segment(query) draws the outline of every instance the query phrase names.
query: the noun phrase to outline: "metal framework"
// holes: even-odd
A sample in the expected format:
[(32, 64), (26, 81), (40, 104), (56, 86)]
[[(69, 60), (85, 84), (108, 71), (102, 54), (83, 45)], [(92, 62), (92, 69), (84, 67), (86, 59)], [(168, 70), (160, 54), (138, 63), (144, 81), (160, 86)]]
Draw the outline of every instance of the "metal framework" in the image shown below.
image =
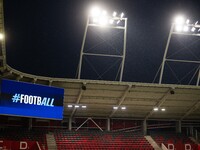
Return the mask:
[[(1, 47), (0, 45), (1, 49), (0, 59), (1, 65), (0, 69), (1, 71), (4, 70), (6, 67), (6, 49), (5, 42), (5, 38), (4, 38), (0, 40), (1, 44)], [(4, 22), (4, 17), (3, 4), (3, 0), (0, 0), (0, 33), (4, 35), (5, 35)]]
[[(179, 32), (175, 31), (175, 28), (176, 24), (174, 23), (172, 23), (170, 31), (167, 42), (163, 58), (161, 66), (161, 68), (159, 80), (159, 84), (161, 84), (163, 79), (163, 75), (165, 66), (165, 64), (168, 60), (168, 62), (187, 63), (200, 64), (200, 61), (183, 60), (177, 59), (168, 59), (167, 56), (170, 43), (172, 35), (180, 35), (195, 36), (200, 36), (200, 34), (198, 33), (181, 32)], [(192, 28), (200, 28), (200, 25), (196, 24), (186, 24), (185, 26)], [(199, 85), (200, 75), (200, 71), (198, 67), (198, 73), (196, 85), (197, 86)]]
[(81, 48), (80, 55), (78, 71), (78, 79), (81, 79), (82, 65), (83, 60), (83, 56), (93, 56), (104, 57), (117, 58), (121, 58), (121, 63), (120, 74), (119, 81), (122, 81), (123, 79), (123, 73), (125, 60), (126, 54), (126, 45), (127, 27), (127, 18), (122, 18), (114, 17), (111, 19), (115, 20), (119, 20), (124, 22), (124, 25), (121, 26), (117, 25), (104, 25), (103, 28), (109, 28), (113, 29), (124, 30), (123, 45), (123, 51), (122, 55), (117, 55), (119, 54), (113, 55), (108, 54), (94, 53), (89, 53), (84, 51), (86, 39), (88, 32), (88, 28), (91, 27), (95, 27), (100, 28), (103, 26), (100, 24), (96, 24), (91, 22), (91, 18), (92, 17), (88, 16), (86, 25), (84, 33), (83, 40)]

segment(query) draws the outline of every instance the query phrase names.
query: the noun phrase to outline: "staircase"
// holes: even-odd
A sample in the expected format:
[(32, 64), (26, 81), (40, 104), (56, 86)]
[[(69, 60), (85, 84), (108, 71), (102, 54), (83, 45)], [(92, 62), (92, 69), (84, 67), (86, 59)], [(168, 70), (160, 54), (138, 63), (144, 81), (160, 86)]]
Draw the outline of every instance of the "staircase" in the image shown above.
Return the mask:
[(49, 150), (57, 150), (57, 147), (56, 142), (54, 136), (54, 134), (53, 133), (50, 133), (46, 134), (47, 143), (48, 149)]
[(146, 139), (151, 145), (155, 150), (162, 150), (152, 138), (151, 136), (145, 136)]

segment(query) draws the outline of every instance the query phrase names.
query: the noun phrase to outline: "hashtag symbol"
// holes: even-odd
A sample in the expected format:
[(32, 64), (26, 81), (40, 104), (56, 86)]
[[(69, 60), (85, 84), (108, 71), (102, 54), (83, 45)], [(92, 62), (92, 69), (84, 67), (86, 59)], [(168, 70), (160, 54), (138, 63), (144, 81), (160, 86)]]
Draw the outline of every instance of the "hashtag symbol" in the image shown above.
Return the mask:
[(20, 98), (21, 95), (16, 93), (15, 96), (14, 94), (12, 99), (13, 103), (18, 103), (16, 102), (20, 101), (21, 97)]

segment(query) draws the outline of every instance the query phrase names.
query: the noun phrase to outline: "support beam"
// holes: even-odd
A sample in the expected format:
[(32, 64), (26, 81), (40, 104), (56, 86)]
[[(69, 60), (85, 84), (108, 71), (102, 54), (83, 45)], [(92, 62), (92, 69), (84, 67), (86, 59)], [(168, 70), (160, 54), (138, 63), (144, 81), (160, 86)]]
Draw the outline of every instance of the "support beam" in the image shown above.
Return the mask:
[[(132, 87), (132, 85), (128, 85), (128, 86), (124, 92), (122, 96), (119, 100), (117, 106), (119, 107), (124, 101), (129, 91)], [(109, 116), (109, 118), (111, 118), (117, 110), (116, 109), (112, 111), (112, 112)]]
[(180, 120), (176, 122), (176, 133), (181, 133), (181, 121)]
[[(170, 93), (171, 93), (172, 89), (171, 88), (166, 92), (168, 93), (165, 93), (158, 103), (153, 107), (156, 107), (160, 107), (166, 100)], [(149, 113), (150, 114), (146, 115), (145, 119), (143, 120), (147, 120), (154, 112), (153, 108), (152, 109)]]
[(194, 111), (200, 106), (200, 100), (198, 100), (186, 113), (184, 116), (182, 116), (180, 120), (182, 120), (189, 115)]
[(147, 135), (147, 121), (145, 119), (143, 122), (143, 134), (146, 135)]
[(29, 118), (29, 127), (28, 127), (30, 131), (32, 128), (32, 118)]
[(72, 129), (72, 119), (73, 118), (69, 117), (68, 126), (68, 130), (71, 131)]
[[(79, 103), (81, 99), (82, 95), (86, 89), (84, 88), (83, 87), (83, 86), (86, 87), (86, 84), (84, 83), (80, 90), (79, 94), (75, 103), (78, 104), (79, 104)], [(76, 111), (76, 108), (74, 107), (70, 116), (72, 118), (74, 115)]]
[(107, 121), (107, 131), (110, 131), (110, 118), (108, 118)]
[(16, 80), (19, 81), (24, 77), (21, 75), (17, 77)]

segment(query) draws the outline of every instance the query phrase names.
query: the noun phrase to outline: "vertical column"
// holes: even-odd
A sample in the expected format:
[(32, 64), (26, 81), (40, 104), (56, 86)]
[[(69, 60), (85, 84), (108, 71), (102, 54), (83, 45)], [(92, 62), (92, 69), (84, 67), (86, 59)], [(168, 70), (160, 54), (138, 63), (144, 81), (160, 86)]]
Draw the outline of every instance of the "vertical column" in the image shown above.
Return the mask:
[(72, 129), (72, 119), (73, 118), (69, 117), (68, 126), (68, 130), (71, 131)]
[(86, 37), (89, 23), (89, 15), (87, 18), (87, 21), (84, 34), (83, 40), (81, 48), (80, 56), (79, 63), (78, 75), (78, 79), (82, 78), (81, 77), (82, 63), (82, 61), (84, 53), (84, 49)]
[(123, 54), (121, 67), (120, 78), (120, 83), (123, 79), (123, 73), (125, 60), (126, 54), (126, 46), (127, 32), (127, 18), (125, 18), (125, 22), (124, 33), (124, 37), (123, 50)]
[(29, 121), (29, 127), (28, 127), (30, 131), (32, 128), (32, 118), (30, 118)]
[(176, 133), (181, 133), (181, 121), (180, 120), (176, 122)]
[(110, 131), (110, 118), (108, 118), (107, 121), (107, 131)]
[(191, 125), (190, 130), (190, 136), (193, 136), (193, 127)]
[(146, 135), (147, 135), (147, 125), (146, 118), (143, 122), (143, 134)]
[(161, 66), (160, 76), (159, 80), (159, 84), (163, 83), (162, 82), (163, 75), (165, 64), (167, 54), (170, 42), (171, 38), (173, 32), (174, 24), (172, 24), (168, 38), (167, 43), (164, 54)]

